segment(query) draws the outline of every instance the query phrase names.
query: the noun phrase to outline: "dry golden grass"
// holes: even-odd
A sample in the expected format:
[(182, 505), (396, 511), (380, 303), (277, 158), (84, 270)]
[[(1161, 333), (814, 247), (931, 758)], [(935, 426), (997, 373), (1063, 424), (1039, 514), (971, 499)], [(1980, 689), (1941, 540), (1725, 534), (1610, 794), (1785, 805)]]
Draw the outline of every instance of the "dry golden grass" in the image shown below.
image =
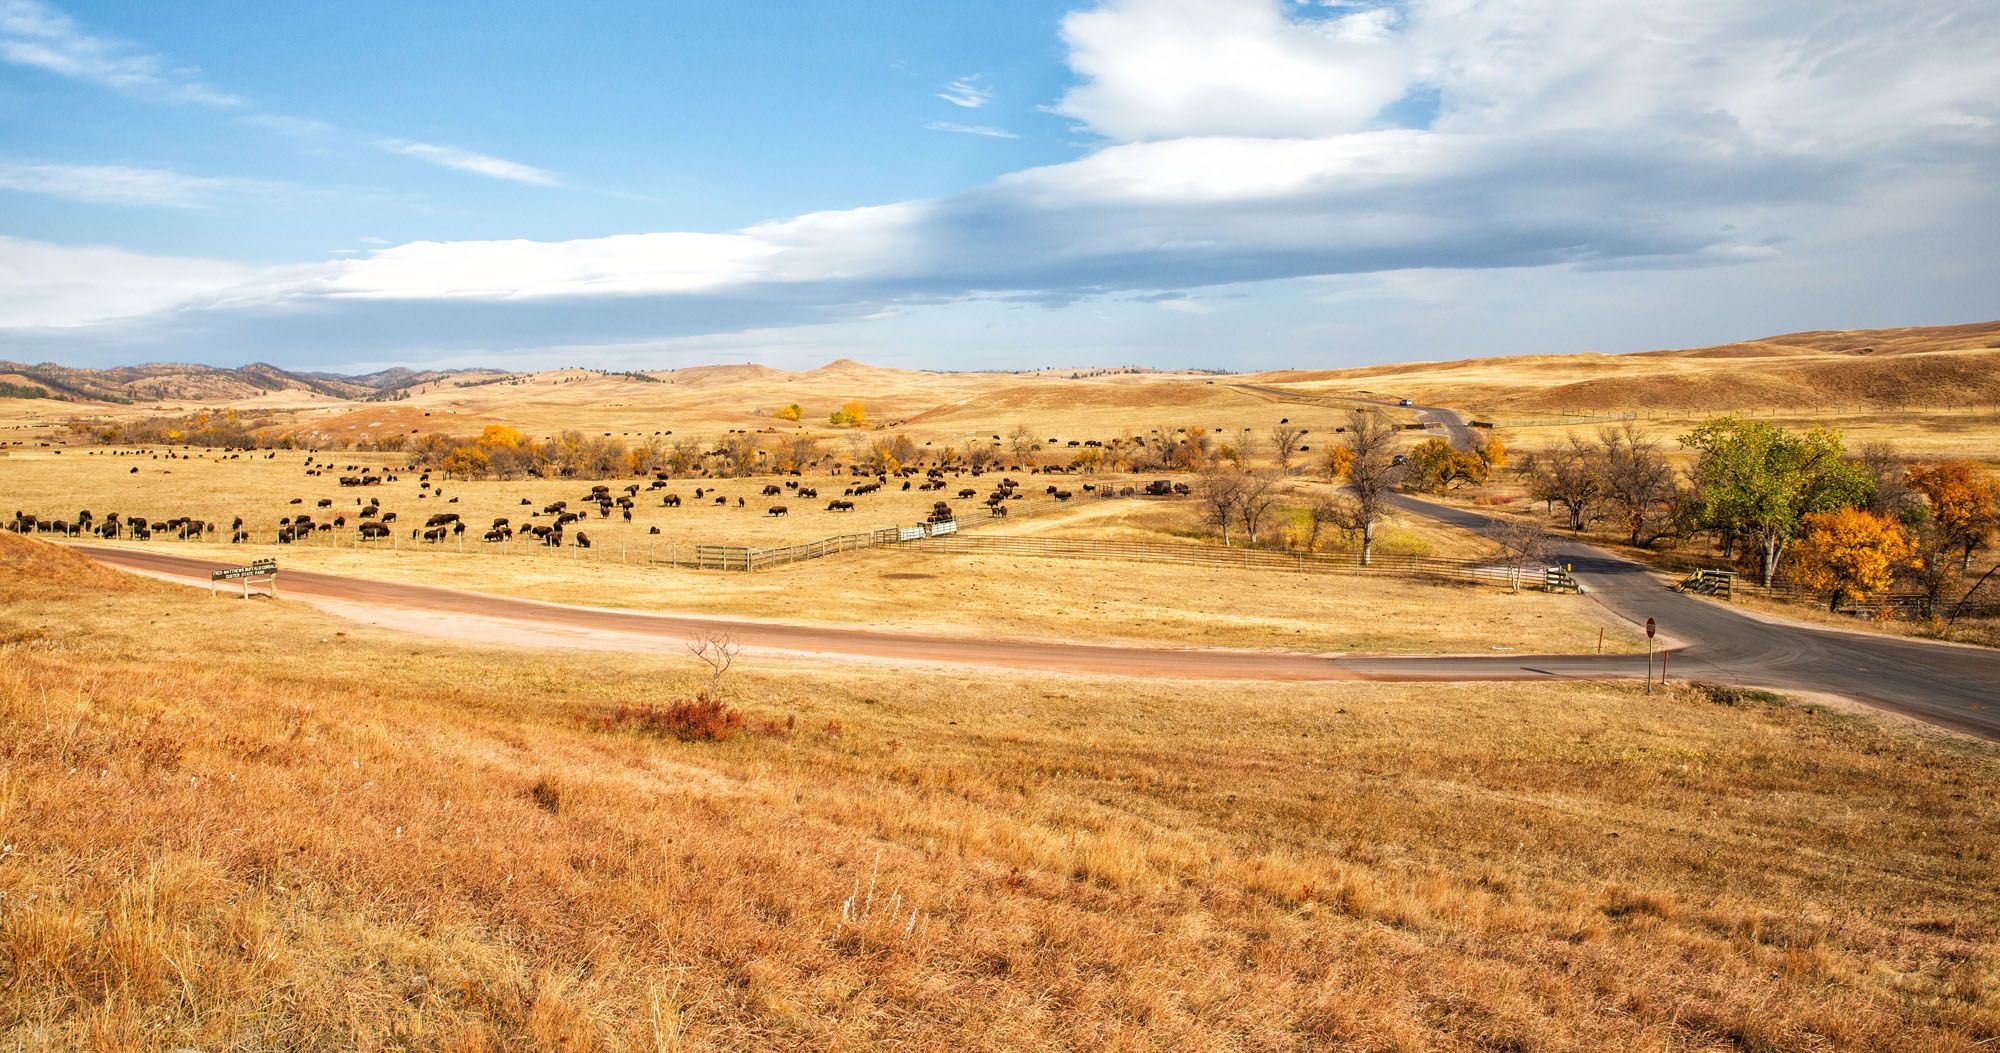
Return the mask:
[(692, 745), (597, 728), (616, 705), (686, 697), (695, 677), (687, 659), (538, 654), (427, 644), (356, 629), (293, 605), (211, 599), (150, 581), (69, 598), (43, 585), (47, 551), (0, 535), (0, 747), (7, 760), (0, 913), (6, 1042), (22, 1049), (345, 1049), (1082, 1048), (1105, 1049), (1977, 1049), (2000, 1038), (2000, 832), (1986, 804), (2000, 766), (1992, 748), (1900, 724), (1764, 699), (1589, 685), (1204, 687), (754, 663), (732, 682), (729, 699), (772, 732)]
[[(921, 549), (860, 552), (752, 573), (635, 566), (554, 556), (459, 555), (450, 551), (385, 552), (260, 546), (228, 548), (224, 558), (276, 558), (284, 568), (446, 586), (552, 602), (781, 621), (789, 623), (1020, 638), (1377, 653), (1594, 652), (1602, 628), (1607, 652), (1642, 650), (1642, 638), (1585, 597), (1530, 592), (1511, 594), (1499, 586), (1157, 563), (970, 555), (925, 555)], [(214, 557), (217, 547), (155, 542), (123, 546)]]

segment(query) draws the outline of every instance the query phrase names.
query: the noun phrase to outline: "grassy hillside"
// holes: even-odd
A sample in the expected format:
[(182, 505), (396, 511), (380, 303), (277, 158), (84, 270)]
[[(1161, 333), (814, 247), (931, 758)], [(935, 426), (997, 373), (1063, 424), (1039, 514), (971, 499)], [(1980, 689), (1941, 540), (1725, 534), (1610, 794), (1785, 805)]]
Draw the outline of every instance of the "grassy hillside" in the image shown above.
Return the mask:
[(35, 540), (0, 534), (0, 732), (8, 842), (0, 861), (0, 952), (9, 1045), (31, 1049), (527, 1049), (911, 1048), (1276, 1049), (1976, 1049), (2000, 1039), (2000, 835), (1986, 798), (2000, 771), (1991, 747), (1765, 696), (1583, 685), (1205, 687), (748, 661), (725, 689), (747, 732), (717, 743), (647, 735), (622, 707), (688, 697), (697, 671), (683, 658), (482, 650), (394, 638), (286, 604), (221, 599), (99, 570)]

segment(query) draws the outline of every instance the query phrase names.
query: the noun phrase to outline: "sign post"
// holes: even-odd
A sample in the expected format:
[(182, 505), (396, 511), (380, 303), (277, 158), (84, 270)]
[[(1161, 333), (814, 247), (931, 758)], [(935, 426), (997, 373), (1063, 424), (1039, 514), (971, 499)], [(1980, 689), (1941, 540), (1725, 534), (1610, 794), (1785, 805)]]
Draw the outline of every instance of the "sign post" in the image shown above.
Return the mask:
[(1653, 669), (1654, 639), (1657, 630), (1655, 620), (1649, 616), (1646, 622), (1646, 633), (1648, 640), (1648, 671), (1646, 683), (1646, 689), (1649, 694), (1653, 680)]
[(230, 580), (241, 581), (243, 589), (243, 598), (248, 599), (252, 594), (250, 590), (253, 583), (266, 585), (272, 598), (277, 598), (276, 583), (277, 564), (274, 558), (252, 563), (246, 566), (215, 571), (211, 576), (211, 590), (213, 594), (216, 582)]

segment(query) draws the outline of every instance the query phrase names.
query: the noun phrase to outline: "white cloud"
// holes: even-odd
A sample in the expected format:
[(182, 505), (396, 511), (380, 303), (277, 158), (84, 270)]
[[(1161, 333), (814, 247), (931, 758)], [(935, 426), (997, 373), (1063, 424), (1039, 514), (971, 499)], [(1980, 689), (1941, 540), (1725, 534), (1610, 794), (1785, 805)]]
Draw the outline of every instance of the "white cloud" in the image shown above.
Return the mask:
[(937, 93), (936, 97), (956, 106), (969, 109), (982, 108), (992, 100), (994, 93), (992, 89), (981, 83), (984, 79), (983, 75), (975, 74), (954, 80)]
[(59, 246), (0, 235), (0, 329), (38, 329), (92, 326), (119, 319), (151, 315), (195, 303), (252, 279), (250, 268), (223, 261), (153, 256), (102, 246)]
[(239, 181), (189, 176), (167, 170), (127, 166), (0, 162), (0, 189), (59, 197), (84, 203), (179, 208), (209, 207), (218, 192), (247, 186)]
[(540, 186), (558, 186), (561, 182), (552, 174), (534, 166), (474, 152), (451, 146), (396, 139), (384, 139), (376, 143), (380, 148), (398, 154), (415, 158), (439, 166), (502, 180)]
[[(185, 320), (245, 308), (311, 309), (368, 319), (356, 328), (425, 347), (484, 337), (492, 347), (626, 341), (878, 314), (886, 306), (959, 302), (1059, 304), (1118, 290), (1171, 291), (1329, 275), (1562, 273), (1570, 289), (1638, 288), (1637, 270), (1678, 269), (1661, 287), (1739, 290), (1746, 302), (1791, 292), (1835, 246), (1867, 242), (1891, 259), (1909, 232), (1975, 228), (2000, 212), (1991, 172), (2000, 156), (2000, 43), (2000, 8), (1974, 0), (1924, 0), (1912, 12), (1889, 0), (1829, 9), (1815, 0), (1687, 0), (1670, 8), (1623, 0), (1414, 0), (1404, 8), (1312, 9), (1275, 0), (1110, 0), (1063, 23), (1079, 82), (1059, 108), (1112, 140), (1075, 161), (1032, 168), (938, 199), (824, 212), (723, 232), (660, 232), (560, 241), (421, 242), (287, 270), (238, 274), (217, 288), (186, 281), (161, 303)], [(384, 148), (500, 178), (553, 184), (539, 168), (400, 139)], [(1959, 277), (2000, 273), (1991, 247), (1952, 262)], [(1935, 274), (1924, 288), (1882, 287), (1884, 306), (1934, 295)], [(1435, 115), (1393, 117), (1395, 102), (1434, 96)], [(1145, 315), (1198, 309), (1206, 301), (1161, 299)], [(1004, 130), (937, 122), (939, 131), (1005, 135)], [(104, 318), (129, 314), (128, 298), (108, 294)], [(1740, 277), (1732, 283), (1686, 276), (1721, 267)], [(87, 316), (78, 291), (67, 314)]]
[(1320, 136), (1360, 130), (1409, 90), (1412, 57), (1406, 44), (1390, 31), (1391, 18), (1380, 9), (1312, 19), (1294, 18), (1278, 0), (1110, 0), (1098, 8), (1072, 13), (1062, 21), (1062, 37), (1070, 49), (1069, 64), (1083, 81), (1064, 95), (1054, 109), (1115, 140), (1136, 140), (1205, 135), (1252, 136)]
[(937, 121), (927, 123), (924, 127), (930, 130), (1002, 139), (1018, 139), (1018, 134), (1002, 129), (985, 125), (975, 125), (956, 122)]
[(415, 242), (374, 252), (363, 259), (337, 263), (301, 290), (337, 298), (392, 300), (451, 299), (502, 300), (646, 294), (669, 295), (697, 293), (754, 280), (777, 247), (745, 234), (662, 233), (618, 236), (565, 242), (503, 241), (463, 242)]
[(147, 54), (121, 42), (91, 35), (65, 14), (37, 0), (0, 0), (0, 60), (103, 86), (157, 101), (227, 107), (242, 106), (243, 99), (205, 84), (196, 70), (172, 66), (157, 55)]

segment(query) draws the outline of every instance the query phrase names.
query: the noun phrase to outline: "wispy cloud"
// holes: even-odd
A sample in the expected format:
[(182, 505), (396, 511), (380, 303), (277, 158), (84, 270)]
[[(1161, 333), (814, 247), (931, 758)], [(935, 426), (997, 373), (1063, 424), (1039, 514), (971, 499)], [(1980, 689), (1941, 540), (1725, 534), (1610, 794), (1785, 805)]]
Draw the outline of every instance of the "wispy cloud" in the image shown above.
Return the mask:
[(0, 162), (0, 190), (34, 193), (94, 204), (181, 208), (208, 207), (219, 192), (246, 189), (268, 189), (270, 185), (236, 180), (190, 176), (168, 170), (118, 165), (78, 165), (39, 163)]
[(502, 180), (540, 186), (560, 186), (560, 180), (553, 174), (533, 166), (451, 146), (396, 139), (378, 140), (376, 145), (391, 152), (425, 161), (440, 166)]
[(195, 69), (170, 65), (165, 59), (120, 41), (91, 35), (67, 15), (37, 0), (0, 0), (0, 60), (95, 84), (156, 101), (223, 107), (244, 106), (245, 99), (207, 85)]
[(936, 97), (959, 107), (970, 109), (982, 108), (990, 102), (994, 94), (992, 89), (981, 83), (984, 79), (984, 74), (975, 74), (953, 80), (937, 93)]
[(924, 127), (931, 130), (1001, 139), (1013, 139), (1020, 138), (1017, 134), (1004, 129), (983, 125), (975, 125), (944, 121), (926, 123)]

